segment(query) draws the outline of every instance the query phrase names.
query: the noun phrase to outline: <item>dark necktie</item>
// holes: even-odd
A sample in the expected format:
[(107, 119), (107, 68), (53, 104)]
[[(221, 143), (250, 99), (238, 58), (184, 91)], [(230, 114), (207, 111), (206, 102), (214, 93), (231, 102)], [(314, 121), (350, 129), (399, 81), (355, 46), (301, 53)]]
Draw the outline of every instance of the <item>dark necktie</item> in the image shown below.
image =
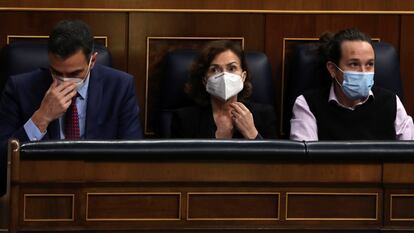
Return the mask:
[(72, 100), (71, 104), (66, 112), (65, 121), (65, 138), (71, 140), (75, 140), (80, 139), (79, 119), (76, 104), (76, 102), (77, 94)]

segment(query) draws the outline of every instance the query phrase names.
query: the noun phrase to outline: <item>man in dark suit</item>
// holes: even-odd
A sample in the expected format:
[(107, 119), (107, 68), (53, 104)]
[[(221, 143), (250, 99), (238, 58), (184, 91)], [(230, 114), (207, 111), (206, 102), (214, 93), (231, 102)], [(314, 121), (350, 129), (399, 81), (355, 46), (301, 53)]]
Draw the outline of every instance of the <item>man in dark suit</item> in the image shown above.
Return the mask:
[(134, 89), (134, 81), (131, 75), (114, 69), (96, 64), (97, 53), (93, 51), (93, 37), (87, 25), (80, 21), (61, 21), (55, 26), (50, 35), (48, 43), (48, 52), (50, 65), (49, 69), (39, 69), (32, 72), (19, 75), (9, 78), (1, 98), (0, 106), (0, 194), (5, 192), (4, 186), (1, 181), (5, 181), (6, 171), (6, 154), (7, 142), (9, 138), (16, 138), (21, 142), (45, 140), (72, 139), (139, 139), (143, 138), (139, 118), (139, 110)]

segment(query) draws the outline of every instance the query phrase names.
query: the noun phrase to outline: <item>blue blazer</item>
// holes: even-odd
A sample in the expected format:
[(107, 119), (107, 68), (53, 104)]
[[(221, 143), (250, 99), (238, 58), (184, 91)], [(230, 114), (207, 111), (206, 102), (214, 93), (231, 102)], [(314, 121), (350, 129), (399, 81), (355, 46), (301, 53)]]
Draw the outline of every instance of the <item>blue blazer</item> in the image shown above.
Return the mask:
[[(139, 119), (139, 109), (135, 92), (133, 76), (121, 71), (97, 64), (96, 63), (91, 71), (88, 90), (88, 97), (85, 126), (85, 139), (139, 139), (143, 138), (142, 130)], [(52, 78), (48, 69), (39, 69), (31, 72), (11, 77), (8, 81), (2, 94), (0, 106), (0, 195), (2, 191), (1, 179), (5, 176), (7, 151), (7, 142), (9, 138), (16, 138), (21, 142), (25, 142), (29, 141), (23, 126), (40, 106), (42, 100), (45, 94), (52, 82)], [(57, 119), (49, 124), (46, 134), (42, 140), (55, 140), (60, 139), (60, 133), (59, 120)]]

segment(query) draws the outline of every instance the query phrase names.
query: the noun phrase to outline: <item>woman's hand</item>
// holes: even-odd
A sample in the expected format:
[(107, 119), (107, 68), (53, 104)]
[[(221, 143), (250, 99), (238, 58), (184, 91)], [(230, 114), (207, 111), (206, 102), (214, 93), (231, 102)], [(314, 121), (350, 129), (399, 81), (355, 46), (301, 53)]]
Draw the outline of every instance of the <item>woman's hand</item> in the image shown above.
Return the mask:
[(230, 104), (231, 108), (232, 108), (231, 113), (234, 125), (235, 125), (245, 138), (250, 139), (254, 139), (258, 136), (258, 132), (254, 124), (253, 116), (252, 114), (246, 106), (240, 102), (235, 102)]

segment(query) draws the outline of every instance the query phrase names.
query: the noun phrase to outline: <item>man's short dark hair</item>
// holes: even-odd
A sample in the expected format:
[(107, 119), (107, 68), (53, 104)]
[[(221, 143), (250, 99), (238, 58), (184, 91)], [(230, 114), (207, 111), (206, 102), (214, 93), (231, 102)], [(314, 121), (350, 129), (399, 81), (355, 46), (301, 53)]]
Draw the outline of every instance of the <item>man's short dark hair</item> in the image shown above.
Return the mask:
[(81, 49), (88, 61), (93, 50), (94, 45), (94, 41), (89, 26), (85, 23), (79, 20), (63, 20), (58, 23), (52, 30), (49, 36), (48, 45), (48, 52), (56, 55), (64, 59), (72, 55)]
[(344, 41), (361, 41), (366, 42), (372, 45), (371, 38), (367, 35), (355, 28), (348, 28), (350, 29), (345, 29), (338, 32), (334, 34), (330, 33), (326, 33), (321, 36), (320, 40), (323, 44), (323, 55), (325, 58), (325, 62), (330, 61), (338, 65), (339, 62), (342, 56), (342, 51), (341, 46)]

